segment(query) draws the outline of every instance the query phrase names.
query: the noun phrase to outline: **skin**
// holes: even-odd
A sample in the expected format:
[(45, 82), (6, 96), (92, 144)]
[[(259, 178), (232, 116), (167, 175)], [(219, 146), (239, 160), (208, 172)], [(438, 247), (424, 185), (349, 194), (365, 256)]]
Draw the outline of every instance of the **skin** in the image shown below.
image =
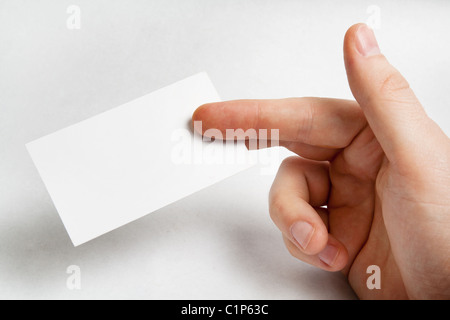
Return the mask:
[[(193, 121), (203, 121), (202, 130), (213, 128), (223, 131), (227, 129), (279, 129), (279, 144), (298, 154), (283, 161), (269, 194), (270, 216), (282, 233), (287, 248), (294, 257), (324, 270), (343, 272), (360, 299), (450, 299), (450, 139), (427, 115), (406, 81), (381, 53), (372, 31), (365, 24), (356, 24), (347, 31), (344, 42), (344, 58), (349, 84), (356, 101), (307, 97), (276, 100), (241, 100), (207, 104), (198, 108), (193, 115)], [(369, 290), (366, 284), (368, 277), (367, 268), (372, 265), (379, 265), (381, 274), (381, 289)]]

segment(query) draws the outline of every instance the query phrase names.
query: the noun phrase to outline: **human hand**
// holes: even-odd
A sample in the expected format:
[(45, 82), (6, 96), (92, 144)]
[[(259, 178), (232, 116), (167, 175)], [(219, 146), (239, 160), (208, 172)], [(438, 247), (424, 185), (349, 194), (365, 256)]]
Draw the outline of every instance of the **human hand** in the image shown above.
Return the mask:
[[(426, 114), (407, 82), (380, 52), (372, 31), (366, 25), (358, 24), (348, 30), (344, 43), (344, 56), (349, 84), (356, 101), (316, 98), (297, 98), (277, 100), (243, 100), (214, 103), (201, 106), (194, 112), (193, 121), (202, 121), (203, 131), (212, 128), (221, 130), (232, 129), (279, 129), (279, 144), (298, 154), (283, 161), (269, 194), (270, 215), (282, 233), (287, 248), (294, 257), (328, 271), (342, 271), (359, 298), (399, 299), (414, 298), (422, 299), (435, 298), (450, 299), (450, 140)], [(368, 290), (366, 268), (371, 265), (381, 267), (381, 290)]]

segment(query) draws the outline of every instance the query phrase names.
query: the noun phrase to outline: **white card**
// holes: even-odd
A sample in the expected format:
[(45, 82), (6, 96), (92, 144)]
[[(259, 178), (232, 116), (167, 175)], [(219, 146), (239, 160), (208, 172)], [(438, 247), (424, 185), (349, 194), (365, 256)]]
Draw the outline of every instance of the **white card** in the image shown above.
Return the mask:
[(42, 178), (74, 245), (76, 246), (139, 218), (249, 167), (253, 164), (244, 144), (225, 144), (220, 141), (204, 142), (199, 135), (193, 135), (189, 127), (193, 111), (202, 104), (221, 100), (205, 72), (200, 73), (103, 113), (27, 144), (27, 148)]

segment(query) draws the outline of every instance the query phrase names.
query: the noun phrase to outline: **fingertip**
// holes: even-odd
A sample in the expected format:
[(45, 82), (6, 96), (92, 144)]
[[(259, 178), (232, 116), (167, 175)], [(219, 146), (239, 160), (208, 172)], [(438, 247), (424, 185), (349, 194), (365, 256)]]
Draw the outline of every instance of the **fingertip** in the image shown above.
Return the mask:
[(192, 122), (197, 121), (201, 121), (201, 120), (204, 116), (205, 110), (208, 106), (210, 104), (204, 104), (196, 108), (192, 115)]
[[(203, 135), (205, 130), (207, 130), (207, 126), (205, 124), (206, 120), (211, 117), (211, 112), (210, 110), (213, 103), (208, 103), (200, 106), (193, 112), (192, 117), (192, 125), (194, 129), (194, 131), (202, 135)], [(199, 122), (203, 125), (196, 125), (196, 122)]]
[(345, 268), (348, 262), (348, 252), (344, 245), (337, 240), (332, 236), (330, 235), (327, 243), (323, 250), (318, 253), (317, 256), (319, 259), (322, 268), (329, 271), (339, 271)]
[(344, 55), (346, 56), (355, 48), (356, 36), (358, 29), (362, 27), (363, 26), (367, 26), (363, 23), (359, 23), (352, 25), (346, 32), (346, 33), (344, 37)]
[(351, 42), (354, 38), (357, 32), (360, 27), (366, 27), (368, 26), (364, 23), (357, 23), (353, 25), (346, 31), (346, 33), (344, 37), (344, 43), (348, 43), (349, 41)]
[(372, 57), (373, 56), (382, 56), (377, 40), (373, 31), (370, 27), (363, 23), (359, 23), (354, 25), (348, 29), (344, 38), (344, 57), (347, 73), (351, 71), (352, 67), (359, 59)]
[(315, 255), (322, 251), (325, 247), (327, 243), (328, 239), (328, 232), (323, 224), (311, 223), (304, 221), (296, 221), (291, 227), (291, 235), (294, 241), (294, 242), (301, 251), (308, 255)]
[(355, 63), (355, 59), (353, 58), (357, 55), (354, 54), (357, 53), (356, 46), (356, 39), (357, 35), (356, 35), (359, 28), (366, 24), (360, 23), (351, 26), (347, 31), (344, 37), (343, 51), (344, 55), (344, 61), (347, 73), (348, 74), (352, 69), (353, 71), (353, 66)]

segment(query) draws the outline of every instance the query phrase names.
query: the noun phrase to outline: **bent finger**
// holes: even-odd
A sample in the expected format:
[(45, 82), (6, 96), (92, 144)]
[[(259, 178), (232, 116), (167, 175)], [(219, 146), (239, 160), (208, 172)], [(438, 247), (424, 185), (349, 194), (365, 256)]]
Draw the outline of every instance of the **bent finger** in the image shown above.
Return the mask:
[(328, 198), (329, 188), (328, 164), (323, 162), (319, 162), (303, 159), (299, 157), (289, 157), (283, 161), (278, 172), (269, 194), (269, 209), (271, 217), (275, 224), (288, 239), (297, 245), (298, 248), (307, 255), (314, 255), (321, 251), (325, 248), (328, 238), (328, 232), (327, 227), (322, 219), (316, 211), (314, 207), (319, 207), (325, 204)]

